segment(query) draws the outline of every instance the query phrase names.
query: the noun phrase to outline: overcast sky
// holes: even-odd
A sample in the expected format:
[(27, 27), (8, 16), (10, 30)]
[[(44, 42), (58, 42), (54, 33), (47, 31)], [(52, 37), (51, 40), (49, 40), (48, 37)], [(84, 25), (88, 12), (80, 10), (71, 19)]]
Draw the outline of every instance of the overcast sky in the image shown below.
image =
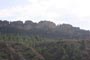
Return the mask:
[(66, 23), (74, 25), (72, 26), (80, 27), (82, 29), (90, 30), (90, 0), (0, 0), (0, 19), (3, 20), (7, 20), (11, 21), (20, 20), (24, 21), (27, 20), (31, 20), (35, 22), (39, 22), (41, 20), (47, 20), (55, 22), (57, 24)]

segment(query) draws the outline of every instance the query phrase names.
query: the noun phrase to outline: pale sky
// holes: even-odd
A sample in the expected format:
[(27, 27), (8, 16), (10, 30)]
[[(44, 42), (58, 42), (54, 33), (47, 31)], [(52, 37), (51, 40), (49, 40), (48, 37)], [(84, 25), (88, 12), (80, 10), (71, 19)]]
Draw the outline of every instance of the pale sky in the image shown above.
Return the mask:
[(38, 22), (42, 20), (46, 20), (55, 22), (57, 24), (67, 23), (77, 27), (80, 27), (82, 29), (90, 30), (90, 0), (0, 0), (0, 20), (6, 20), (10, 21), (21, 20), (23, 21), (27, 20), (31, 20), (35, 22)]

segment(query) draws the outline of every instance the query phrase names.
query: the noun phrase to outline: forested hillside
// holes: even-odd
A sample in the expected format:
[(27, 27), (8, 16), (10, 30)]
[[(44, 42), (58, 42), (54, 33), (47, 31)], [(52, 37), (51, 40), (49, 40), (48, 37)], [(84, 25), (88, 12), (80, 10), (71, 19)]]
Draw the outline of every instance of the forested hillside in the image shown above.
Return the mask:
[(73, 27), (72, 25), (68, 24), (64, 24), (56, 25), (55, 23), (48, 21), (40, 21), (39, 23), (35, 23), (31, 21), (27, 21), (24, 23), (21, 21), (15, 21), (11, 22), (4, 20), (6, 21), (0, 21), (0, 60), (90, 60), (90, 31), (80, 29), (79, 27)]
[(31, 37), (15, 36), (7, 36), (9, 37), (3, 36), (3, 38), (0, 37), (0, 60), (90, 60), (90, 41), (88, 40), (72, 40), (74, 39), (70, 40), (71, 39), (67, 40), (63, 39), (65, 40), (60, 39), (62, 40), (55, 40), (51, 39), (53, 40), (42, 38), (36, 37), (32, 37), (31, 39)]

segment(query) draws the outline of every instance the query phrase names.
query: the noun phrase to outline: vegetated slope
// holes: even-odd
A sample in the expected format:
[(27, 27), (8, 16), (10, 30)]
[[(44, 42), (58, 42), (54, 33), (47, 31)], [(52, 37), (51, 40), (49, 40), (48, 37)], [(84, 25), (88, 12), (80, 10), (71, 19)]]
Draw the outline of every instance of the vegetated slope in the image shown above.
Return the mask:
[(90, 31), (80, 29), (79, 27), (73, 27), (72, 25), (68, 24), (64, 24), (56, 25), (55, 23), (48, 21), (40, 21), (39, 23), (35, 23), (31, 21), (27, 21), (24, 23), (21, 21), (15, 21), (11, 22), (7, 21), (0, 21), (0, 35), (4, 35), (2, 34), (7, 35), (11, 35), (9, 34), (16, 35), (31, 36), (37, 36), (37, 35), (41, 37), (49, 38), (58, 39), (62, 38), (63, 39), (90, 39)]
[(0, 21), (0, 60), (90, 60), (90, 31), (84, 30), (81, 29), (77, 27), (73, 27), (72, 25), (66, 24), (56, 25), (55, 23), (48, 21), (40, 21), (39, 23), (35, 23), (31, 21), (27, 21), (24, 23), (21, 22), (23, 21), (16, 21), (12, 22), (4, 21)]
[(76, 41), (68, 40), (69, 41), (65, 40), (61, 40), (61, 41), (59, 40), (55, 41), (57, 40), (52, 40), (48, 41), (48, 40), (46, 41), (38, 41), (35, 43), (31, 42), (33, 43), (33, 46), (29, 45), (28, 44), (30, 43), (25, 43), (25, 41), (22, 42), (24, 43), (15, 43), (14, 41), (12, 42), (8, 41), (10, 42), (0, 42), (0, 60), (90, 60), (90, 47), (87, 46), (90, 46), (90, 41), (86, 41), (82, 40), (83, 41), (79, 40), (81, 41), (75, 40)]
[(14, 43), (8, 42), (10, 43), (4, 42), (0, 42), (0, 60), (45, 60), (43, 56), (37, 52), (34, 48), (28, 47), (26, 47), (22, 44), (18, 43)]

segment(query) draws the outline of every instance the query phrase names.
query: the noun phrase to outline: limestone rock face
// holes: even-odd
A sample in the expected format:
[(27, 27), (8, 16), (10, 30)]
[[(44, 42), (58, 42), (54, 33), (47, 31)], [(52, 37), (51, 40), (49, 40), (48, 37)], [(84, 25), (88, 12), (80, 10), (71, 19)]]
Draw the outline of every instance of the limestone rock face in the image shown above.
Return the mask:
[(85, 30), (81, 29), (78, 27), (73, 27), (72, 25), (68, 24), (64, 24), (56, 25), (55, 23), (48, 21), (41, 21), (38, 23), (33, 22), (29, 20), (25, 21), (25, 23), (24, 23), (21, 21), (15, 21), (11, 22), (4, 20), (5, 21), (0, 20), (0, 33), (3, 34), (7, 33), (7, 34), (11, 33), (9, 34), (13, 33), (11, 34), (15, 33), (13, 34), (19, 33), (25, 35), (39, 35), (45, 37), (43, 36), (53, 38), (53, 37), (58, 38), (79, 38), (86, 39), (90, 39), (90, 31)]
[(51, 30), (55, 28), (56, 26), (56, 24), (52, 22), (48, 21), (40, 21), (39, 23), (35, 23), (29, 20), (25, 21), (25, 23), (24, 23), (21, 21), (15, 21), (11, 22), (4, 20), (6, 21), (0, 21), (0, 27), (7, 26), (19, 29), (30, 30), (34, 28), (36, 29), (40, 29)]
[(25, 31), (26, 30), (30, 30), (34, 28), (34, 23), (33, 22), (28, 20), (29, 21), (25, 21), (24, 26)]
[(54, 29), (56, 26), (56, 24), (52, 22), (48, 21), (40, 21), (37, 26), (37, 28), (44, 29)]
[(0, 27), (8, 26), (9, 24), (9, 22), (5, 20), (4, 21), (0, 21)]
[(3, 21), (0, 20), (0, 27), (6, 26), (7, 28), (7, 26), (10, 27), (17, 28), (17, 29), (30, 30), (36, 29), (45, 30), (52, 31), (50, 30), (57, 31), (61, 31), (68, 32), (72, 32), (72, 30), (79, 30), (79, 28), (76, 28), (69, 24), (65, 24), (57, 25), (56, 27), (56, 24), (52, 22), (48, 21), (41, 21), (38, 23), (33, 22), (29, 20), (25, 21), (25, 23), (24, 23), (21, 21), (16, 21), (10, 22), (5, 20)]
[(21, 21), (13, 21), (15, 22), (10, 22), (10, 26), (13, 27), (20, 29), (23, 29), (23, 22)]

